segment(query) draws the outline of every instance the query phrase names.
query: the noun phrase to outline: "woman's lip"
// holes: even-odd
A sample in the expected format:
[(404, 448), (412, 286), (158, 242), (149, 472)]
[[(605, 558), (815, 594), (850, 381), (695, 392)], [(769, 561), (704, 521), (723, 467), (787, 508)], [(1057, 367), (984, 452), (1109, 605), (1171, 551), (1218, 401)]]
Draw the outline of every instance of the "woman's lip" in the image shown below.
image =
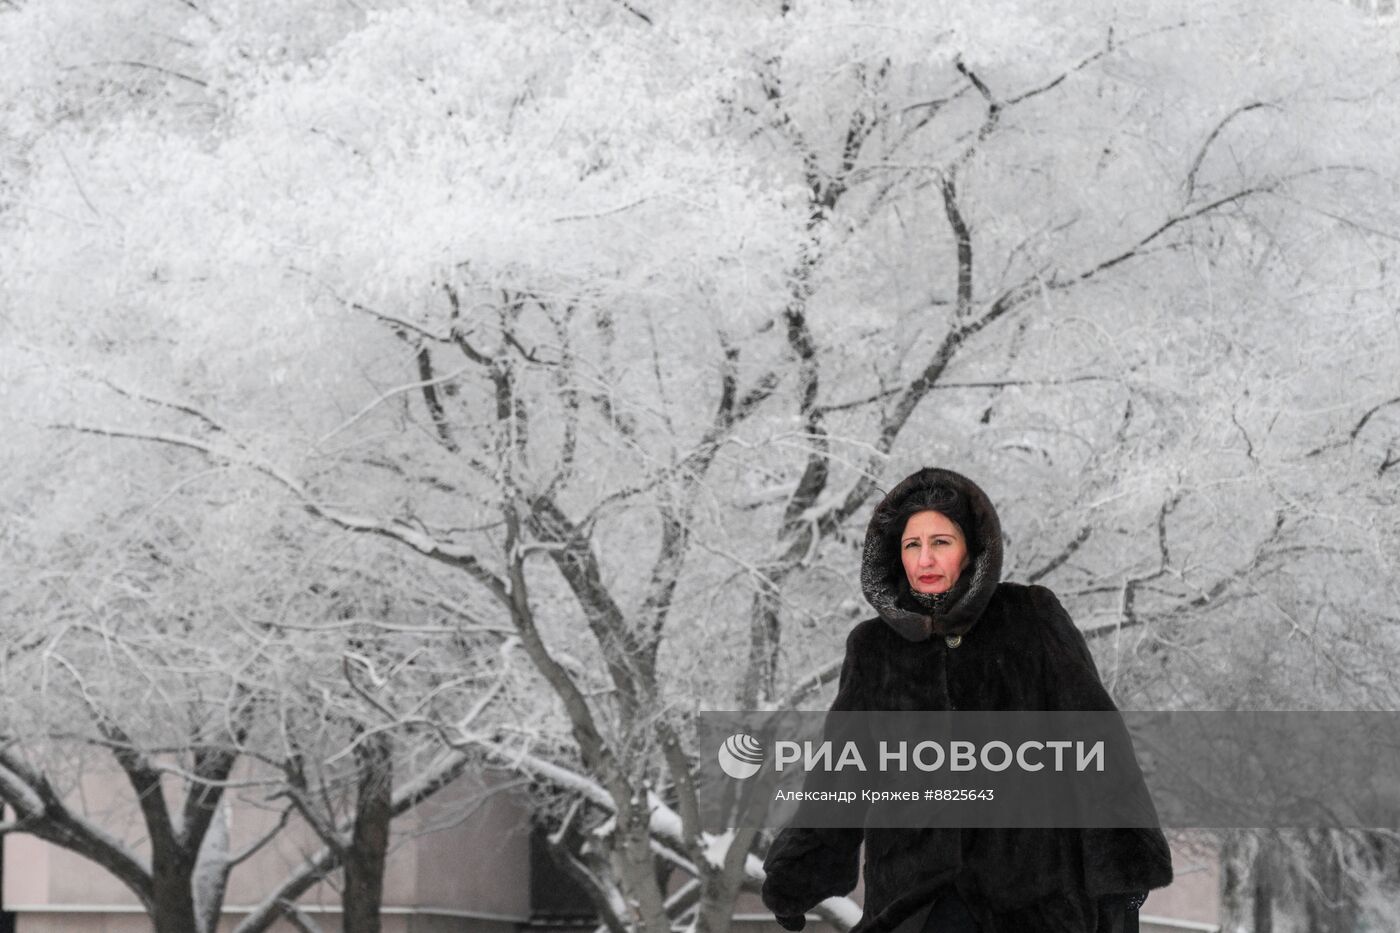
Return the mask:
[(917, 578), (921, 581), (930, 581), (940, 579), (942, 575), (921, 575)]

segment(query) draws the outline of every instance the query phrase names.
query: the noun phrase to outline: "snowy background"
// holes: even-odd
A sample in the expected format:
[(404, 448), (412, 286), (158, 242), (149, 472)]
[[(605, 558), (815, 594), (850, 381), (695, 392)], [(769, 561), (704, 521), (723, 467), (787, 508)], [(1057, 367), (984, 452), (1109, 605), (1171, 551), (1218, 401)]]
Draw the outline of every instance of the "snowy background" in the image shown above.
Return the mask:
[[(494, 763), (527, 777), (543, 824), (590, 826), (572, 856), (592, 871), (604, 919), (631, 930), (722, 929), (740, 886), (753, 884), (762, 838), (706, 838), (694, 822), (688, 723), (696, 709), (824, 707), (850, 625), (869, 614), (856, 579), (865, 519), (882, 489), (925, 463), (966, 472), (997, 502), (1007, 540), (1006, 579), (1050, 585), (1085, 632), (1120, 706), (1147, 709), (1395, 709), (1400, 702), (1400, 484), (1400, 36), (1388, 10), (1313, 0), (1150, 3), (843, 0), (728, 2), (389, 0), (0, 0), (0, 795), (16, 830), (73, 848), (138, 893), (161, 931), (210, 930), (239, 851), (229, 843), (229, 800), (252, 801), (321, 839), (347, 899), (346, 929), (370, 930), (386, 853), (374, 834), (454, 775)], [(1400, 853), (1389, 835), (1317, 834), (1306, 839), (1229, 838), (1239, 922), (1256, 930), (1257, 901), (1323, 931), (1382, 916)], [(78, 777), (91, 768), (125, 773), (130, 807), (85, 808)], [(667, 903), (656, 859), (693, 880), (694, 897)], [(286, 910), (270, 888), (267, 911), (238, 930), (262, 930)]]

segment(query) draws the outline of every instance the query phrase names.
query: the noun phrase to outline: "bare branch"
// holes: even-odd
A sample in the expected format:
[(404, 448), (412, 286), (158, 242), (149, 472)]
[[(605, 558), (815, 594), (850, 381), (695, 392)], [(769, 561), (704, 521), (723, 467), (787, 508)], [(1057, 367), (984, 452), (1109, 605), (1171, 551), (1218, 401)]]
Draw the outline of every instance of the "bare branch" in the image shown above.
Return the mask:
[(629, 202), (614, 207), (601, 209), (596, 211), (584, 212), (558, 216), (551, 219), (553, 223), (563, 223), (597, 219), (623, 213), (650, 201), (652, 197), (648, 195), (637, 198)]
[(1365, 411), (1350, 430), (1346, 439), (1321, 445), (1309, 451), (1305, 456), (1310, 457), (1316, 456), (1326, 449), (1341, 447), (1356, 440), (1360, 433), (1377, 413), (1390, 406), (1400, 404), (1400, 395), (1380, 402), (1372, 406)]
[[(1035, 379), (1008, 379), (958, 382), (940, 381), (931, 387), (931, 391), (967, 388), (1002, 388), (1014, 386), (1046, 386), (1067, 385), (1090, 382), (1115, 382), (1122, 381), (1114, 377), (1088, 375), (1063, 378)], [(823, 405), (822, 410), (827, 413), (843, 411), (883, 401), (898, 395), (903, 391), (903, 387), (887, 389), (886, 390), (846, 402)]]
[(653, 20), (646, 14), (636, 8), (626, 0), (613, 0), (620, 6), (630, 14), (643, 22), (648, 26), (654, 25)]
[(461, 325), (461, 309), (460, 299), (456, 289), (449, 285), (442, 286), (450, 302), (452, 322), (451, 340), (467, 358), (478, 365), (490, 368), (494, 362), (490, 357), (477, 350), (467, 339), (470, 330)]
[[(619, 772), (612, 753), (602, 736), (586, 698), (566, 669), (553, 658), (537, 628), (533, 610), (529, 603), (528, 586), (524, 570), (523, 556), (517, 546), (522, 527), (513, 503), (506, 503), (507, 527), (506, 552), (511, 555), (509, 566), (509, 605), (512, 620), (533, 663), (544, 676), (564, 704), (576, 740), (585, 761), (613, 781), (619, 781)], [(623, 688), (630, 682), (630, 673), (619, 668), (614, 651), (606, 650), (613, 640), (595, 635), (603, 644), (615, 680)], [(584, 604), (585, 612), (589, 614), (591, 624), (599, 625), (588, 604)], [(625, 800), (626, 794), (616, 785), (615, 789)]]
[(300, 933), (322, 933), (322, 929), (311, 916), (302, 909), (293, 904), (288, 904), (282, 917)]
[(350, 308), (368, 315), (391, 327), (397, 336), (407, 341), (410, 334), (428, 342), (451, 345), (453, 341), (450, 335), (441, 335), (406, 320), (372, 308), (359, 302), (351, 302), (336, 296), (341, 303)]
[(1061, 551), (1039, 568), (1029, 573), (1026, 579), (1026, 583), (1035, 583), (1044, 578), (1064, 564), (1083, 544), (1092, 534), (1091, 526), (1085, 526), (1079, 532)]
[(74, 424), (56, 424), (55, 429), (168, 445), (197, 452), (215, 461), (234, 463), (251, 469), (273, 480), (295, 496), (308, 513), (350, 531), (378, 536), (400, 543), (432, 559), (465, 572), (489, 591), (501, 604), (509, 604), (509, 595), (504, 581), (484, 567), (472, 552), (462, 547), (438, 540), (419, 526), (396, 520), (384, 521), (339, 510), (320, 501), (297, 481), (280, 469), (244, 450), (226, 450), (196, 438), (170, 433)]
[(208, 82), (192, 76), (163, 66), (135, 60), (103, 60), (101, 61), (94, 61), (81, 66), (60, 66), (64, 70), (74, 70), (82, 68), (120, 66), (149, 70), (191, 83), (202, 88), (208, 88)]
[(1045, 93), (1061, 85), (1067, 78), (1117, 50), (1150, 37), (1185, 28), (1188, 24), (1185, 20), (1150, 29), (1121, 39), (1115, 38), (1112, 27), (1109, 28), (1107, 39), (1102, 49), (1086, 57), (1051, 80), (1021, 93), (1007, 100), (1006, 105), (1011, 106)]
[(955, 178), (950, 174), (942, 179), (941, 188), (946, 217), (953, 232), (957, 250), (956, 274), (957, 284), (957, 301), (955, 315), (957, 320), (963, 320), (971, 313), (973, 300), (973, 255), (970, 229), (958, 204)]
[(838, 680), (844, 658), (837, 657), (799, 679), (786, 696), (778, 702), (777, 708), (782, 709), (795, 708), (805, 701), (809, 696), (828, 684)]
[(231, 869), (245, 861), (260, 851), (284, 829), (288, 822), (293, 808), (285, 805), (281, 810), (277, 821), (263, 833), (257, 837), (242, 849), (228, 856), (226, 860), (227, 869)]
[(120, 841), (97, 825), (72, 812), (56, 793), (46, 778), (4, 748), (0, 748), (0, 796), (16, 813), (16, 823), (27, 824), (22, 831), (80, 855), (103, 867), (130, 889), (148, 910), (154, 902), (154, 891), (150, 867)]
[(420, 346), (415, 356), (424, 401), (440, 441), (445, 449), (455, 454), (460, 449), (452, 436), (444, 406), (437, 392), (438, 381), (434, 374), (431, 352), (427, 346)]
[(806, 319), (804, 303), (791, 306), (785, 314), (788, 342), (799, 361), (801, 388), (799, 415), (803, 418), (804, 428), (813, 442), (804, 470), (785, 507), (780, 537), (786, 539), (792, 535), (800, 518), (817, 500), (825, 488), (829, 473), (829, 443), (818, 399), (820, 388), (820, 372), (817, 348)]
[(967, 163), (980, 145), (988, 139), (998, 126), (1005, 106), (992, 92), (979, 76), (968, 68), (959, 57), (954, 66), (969, 82), (983, 98), (987, 105), (987, 111), (973, 141), (958, 156), (952, 163), (946, 174), (950, 178), (955, 177), (961, 167)]
[(471, 370), (471, 366), (463, 366), (445, 375), (435, 377), (430, 375), (417, 381), (403, 384), (384, 391), (339, 425), (316, 440), (315, 446), (320, 447), (332, 438), (351, 427), (386, 402), (400, 395), (417, 390), (426, 390), (444, 384), (453, 382)]
[(1186, 201), (1190, 201), (1195, 193), (1198, 173), (1210, 148), (1227, 126), (1234, 120), (1244, 114), (1256, 110), (1267, 108), (1275, 108), (1275, 105), (1263, 102), (1255, 101), (1236, 107), (1223, 117), (1206, 137), (1191, 163), (1184, 182)]
[(1080, 272), (1067, 279), (1062, 279), (1057, 276), (1045, 284), (1050, 288), (1061, 289), (1090, 279), (1104, 271), (1139, 256), (1146, 247), (1175, 227), (1230, 205), (1260, 194), (1271, 193), (1276, 186), (1271, 183), (1265, 183), (1236, 191), (1192, 210), (1172, 216), (1140, 239), (1131, 247)]
[(232, 436), (224, 425), (201, 409), (187, 402), (177, 402), (119, 384), (104, 375), (85, 369), (76, 369), (75, 374), (105, 386), (122, 397), (141, 402), (187, 415), (198, 420), (213, 432), (232, 440)]

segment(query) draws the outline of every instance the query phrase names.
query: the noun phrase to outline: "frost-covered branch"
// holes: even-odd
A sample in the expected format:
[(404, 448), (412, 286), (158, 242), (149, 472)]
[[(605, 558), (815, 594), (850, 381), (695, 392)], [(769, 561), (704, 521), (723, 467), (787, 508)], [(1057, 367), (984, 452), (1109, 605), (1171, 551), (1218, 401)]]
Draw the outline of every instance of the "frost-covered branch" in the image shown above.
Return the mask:
[(123, 842), (93, 822), (71, 810), (53, 789), (46, 776), (32, 768), (6, 748), (0, 746), (0, 797), (16, 814), (15, 824), (24, 832), (74, 852), (101, 866), (126, 885), (149, 911), (155, 902), (155, 892), (149, 864)]
[(438, 540), (421, 528), (400, 520), (382, 520), (342, 510), (321, 501), (297, 480), (269, 462), (244, 451), (223, 448), (194, 437), (166, 432), (79, 424), (57, 424), (55, 428), (108, 437), (128, 439), (196, 451), (214, 461), (231, 463), (249, 468), (273, 480), (296, 497), (307, 512), (347, 531), (375, 535), (400, 543), (434, 560), (464, 571), (501, 602), (508, 603), (509, 598), (504, 582), (484, 566), (471, 549)]

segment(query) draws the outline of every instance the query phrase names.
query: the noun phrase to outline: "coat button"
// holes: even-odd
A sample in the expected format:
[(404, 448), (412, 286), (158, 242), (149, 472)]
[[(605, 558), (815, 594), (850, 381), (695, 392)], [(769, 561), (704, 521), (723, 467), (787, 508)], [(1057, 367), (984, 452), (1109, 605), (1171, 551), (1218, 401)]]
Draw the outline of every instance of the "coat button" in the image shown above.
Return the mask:
[(949, 635), (945, 637), (945, 643), (950, 648), (957, 648), (961, 643), (962, 639), (961, 635)]

